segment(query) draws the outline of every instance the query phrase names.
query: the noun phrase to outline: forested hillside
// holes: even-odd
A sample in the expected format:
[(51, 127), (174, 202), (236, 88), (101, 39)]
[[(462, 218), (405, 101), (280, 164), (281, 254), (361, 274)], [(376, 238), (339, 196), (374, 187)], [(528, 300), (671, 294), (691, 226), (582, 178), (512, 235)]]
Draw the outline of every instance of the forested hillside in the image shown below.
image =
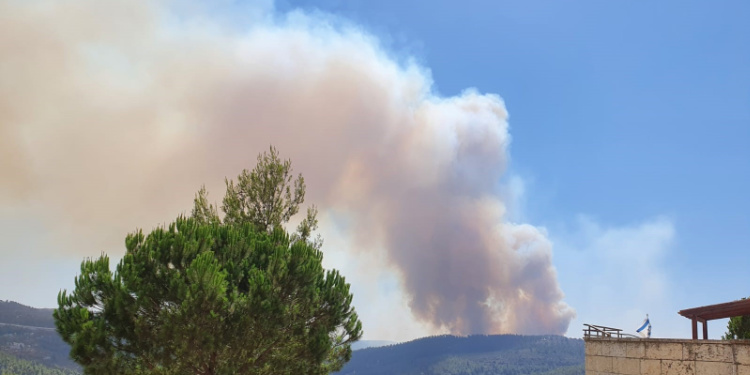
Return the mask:
[(54, 321), (52, 316), (54, 309), (44, 309), (34, 308), (10, 301), (0, 301), (0, 323), (14, 324), (28, 326), (40, 327), (55, 328)]
[(358, 350), (373, 347), (379, 347), (396, 344), (397, 343), (392, 341), (378, 340), (360, 340), (352, 344), (352, 350)]
[(53, 369), (31, 361), (23, 360), (5, 353), (0, 352), (0, 375), (78, 375), (79, 373), (75, 371), (67, 369)]
[(38, 309), (26, 306), (13, 302), (6, 302), (0, 301), (0, 352), (8, 354), (16, 358), (32, 361), (51, 367), (58, 367), (78, 370), (79, 366), (69, 359), (69, 346), (63, 341), (55, 330), (52, 315), (53, 309)]
[[(467, 337), (441, 336), (424, 338), (401, 344), (356, 350), (350, 362), (337, 374), (342, 375), (551, 375), (584, 375), (584, 352), (582, 340), (556, 336), (476, 335)], [(0, 375), (65, 375), (78, 374), (79, 367), (68, 358), (69, 346), (61, 340), (54, 328), (51, 309), (38, 309), (11, 302), (0, 301)], [(361, 343), (364, 344), (385, 344), (385, 342)]]
[(584, 350), (583, 341), (579, 339), (571, 339), (559, 336), (476, 335), (467, 337), (443, 336), (425, 338), (401, 344), (384, 347), (363, 349), (354, 352), (352, 359), (339, 374), (344, 375), (486, 375), (584, 375)]

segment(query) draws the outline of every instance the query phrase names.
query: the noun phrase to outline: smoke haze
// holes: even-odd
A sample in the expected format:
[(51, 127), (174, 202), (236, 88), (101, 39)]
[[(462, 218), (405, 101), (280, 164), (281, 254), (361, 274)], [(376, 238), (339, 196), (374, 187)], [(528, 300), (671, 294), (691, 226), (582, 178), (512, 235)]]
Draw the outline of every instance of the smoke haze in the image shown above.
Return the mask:
[[(241, 27), (223, 25), (221, 17), (200, 17), (181, 2), (84, 1), (0, 1), (0, 201), (6, 208), (0, 215), (35, 217), (56, 241), (45, 252), (87, 256), (121, 251), (124, 234), (138, 227), (148, 229), (189, 210), (194, 193), (205, 183), (213, 200), (221, 200), (224, 179), (253, 166), (257, 155), (273, 143), (307, 180), (307, 202), (317, 204), (323, 214), (335, 216), (350, 240), (348, 253), (363, 254), (382, 251), (387, 266), (396, 274), (412, 315), (435, 331), (459, 333), (565, 333), (574, 313), (563, 299), (551, 258), (552, 246), (543, 229), (509, 222), (499, 186), (508, 161), (509, 134), (505, 107), (499, 96), (468, 91), (452, 98), (435, 95), (428, 70), (412, 62), (401, 62), (386, 54), (375, 38), (340, 20), (297, 12), (279, 16), (262, 6)], [(355, 295), (355, 304), (367, 298)]]

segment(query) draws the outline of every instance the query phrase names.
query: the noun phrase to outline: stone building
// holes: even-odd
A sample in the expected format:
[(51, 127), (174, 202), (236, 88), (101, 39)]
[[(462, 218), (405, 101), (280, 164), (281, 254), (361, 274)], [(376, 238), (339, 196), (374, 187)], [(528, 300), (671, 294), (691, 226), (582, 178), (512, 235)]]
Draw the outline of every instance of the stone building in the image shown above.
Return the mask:
[[(684, 310), (678, 312), (692, 321), (693, 339), (657, 339), (651, 338), (643, 339), (627, 337), (618, 329), (591, 325), (584, 331), (586, 375), (750, 375), (750, 340), (707, 340), (707, 322), (711, 320), (744, 315), (750, 315), (750, 299)], [(703, 323), (703, 340), (698, 340), (697, 322)]]
[(585, 359), (586, 375), (750, 375), (750, 343), (744, 340), (734, 340), (730, 341), (716, 340), (647, 339), (621, 338), (592, 338), (585, 338)]

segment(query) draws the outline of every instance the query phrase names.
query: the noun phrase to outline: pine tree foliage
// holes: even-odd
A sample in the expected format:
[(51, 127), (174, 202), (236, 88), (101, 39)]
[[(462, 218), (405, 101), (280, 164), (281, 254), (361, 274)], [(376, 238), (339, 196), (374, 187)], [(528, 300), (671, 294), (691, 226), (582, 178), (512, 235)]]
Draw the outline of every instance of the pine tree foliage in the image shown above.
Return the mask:
[[(721, 338), (725, 340), (742, 339), (750, 339), (750, 315), (731, 317), (728, 322), (727, 331), (723, 337)], [(742, 298), (743, 301), (746, 298)]]
[(735, 317), (730, 318), (728, 324), (727, 328), (728, 330), (722, 338), (725, 340), (742, 339), (750, 339), (750, 314), (745, 316), (741, 316)]
[[(226, 191), (221, 208), (224, 214), (223, 223), (237, 225), (251, 223), (260, 231), (272, 231), (277, 227), (287, 224), (299, 211), (300, 206), (304, 203), (306, 186), (301, 173), (294, 179), (291, 159), (282, 160), (277, 149), (271, 145), (269, 151), (258, 154), (257, 163), (252, 171), (244, 170), (237, 176), (237, 182), (226, 178)], [(320, 235), (312, 236), (318, 227), (317, 208), (313, 205), (308, 207), (305, 215), (299, 223), (293, 236), (293, 241), (304, 241), (318, 249), (322, 248), (323, 241)], [(216, 206), (209, 203), (207, 190), (204, 185), (196, 195), (191, 216), (205, 223), (222, 223)]]
[(260, 231), (252, 224), (234, 225), (202, 222), (195, 218), (179, 218), (166, 228), (157, 228), (146, 237), (140, 230), (126, 238), (127, 253), (112, 273), (107, 255), (84, 261), (72, 292), (62, 291), (58, 297), (59, 308), (54, 313), (57, 330), (71, 346), (71, 357), (82, 365), (86, 374), (324, 374), (340, 369), (351, 356), (350, 344), (361, 336), (361, 325), (353, 308), (349, 286), (337, 271), (325, 271), (321, 266), (322, 252), (304, 241), (295, 241), (279, 227), (270, 232)]
[(269, 152), (264, 152), (258, 156), (256, 167), (251, 171), (243, 170), (237, 178), (236, 184), (233, 180), (226, 180), (227, 191), (223, 201), (222, 209), (225, 213), (224, 221), (229, 224), (233, 224), (249, 222), (253, 224), (260, 230), (271, 231), (277, 226), (289, 221), (291, 217), (299, 212), (299, 206), (304, 202), (305, 194), (305, 181), (300, 173), (295, 180), (290, 160), (282, 160), (277, 149), (271, 145)]
[(204, 185), (196, 194), (194, 201), (194, 207), (191, 216), (200, 222), (212, 224), (221, 222), (218, 212), (215, 206), (208, 202), (208, 193)]
[(243, 170), (236, 181), (226, 180), (227, 190), (221, 208), (225, 215), (222, 221), (215, 206), (209, 203), (205, 186), (197, 192), (190, 218), (181, 217), (166, 228), (158, 228), (145, 237), (139, 230), (126, 238), (127, 253), (112, 273), (107, 255), (84, 261), (73, 292), (62, 291), (58, 298), (59, 307), (54, 314), (56, 326), (63, 339), (71, 345), (71, 357), (83, 366), (86, 374), (324, 374), (339, 370), (351, 357), (351, 343), (359, 339), (362, 333), (361, 324), (353, 308), (349, 286), (337, 271), (325, 271), (322, 267), (321, 238), (311, 238), (318, 225), (316, 207), (310, 207), (294, 233), (289, 235), (283, 227), (298, 211), (305, 198), (305, 183), (301, 174), (294, 179), (290, 160), (282, 160), (274, 146), (258, 156), (258, 163), (252, 171)]

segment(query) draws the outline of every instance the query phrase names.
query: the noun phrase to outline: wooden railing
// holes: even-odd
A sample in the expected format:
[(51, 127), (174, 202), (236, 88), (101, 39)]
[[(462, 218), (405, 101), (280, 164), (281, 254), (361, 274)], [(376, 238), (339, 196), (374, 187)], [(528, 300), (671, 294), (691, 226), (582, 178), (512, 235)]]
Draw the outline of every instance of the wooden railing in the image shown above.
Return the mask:
[(588, 324), (584, 324), (585, 328), (583, 329), (584, 337), (588, 338), (593, 337), (609, 338), (613, 337), (618, 338), (622, 338), (623, 336), (622, 329), (608, 327)]

